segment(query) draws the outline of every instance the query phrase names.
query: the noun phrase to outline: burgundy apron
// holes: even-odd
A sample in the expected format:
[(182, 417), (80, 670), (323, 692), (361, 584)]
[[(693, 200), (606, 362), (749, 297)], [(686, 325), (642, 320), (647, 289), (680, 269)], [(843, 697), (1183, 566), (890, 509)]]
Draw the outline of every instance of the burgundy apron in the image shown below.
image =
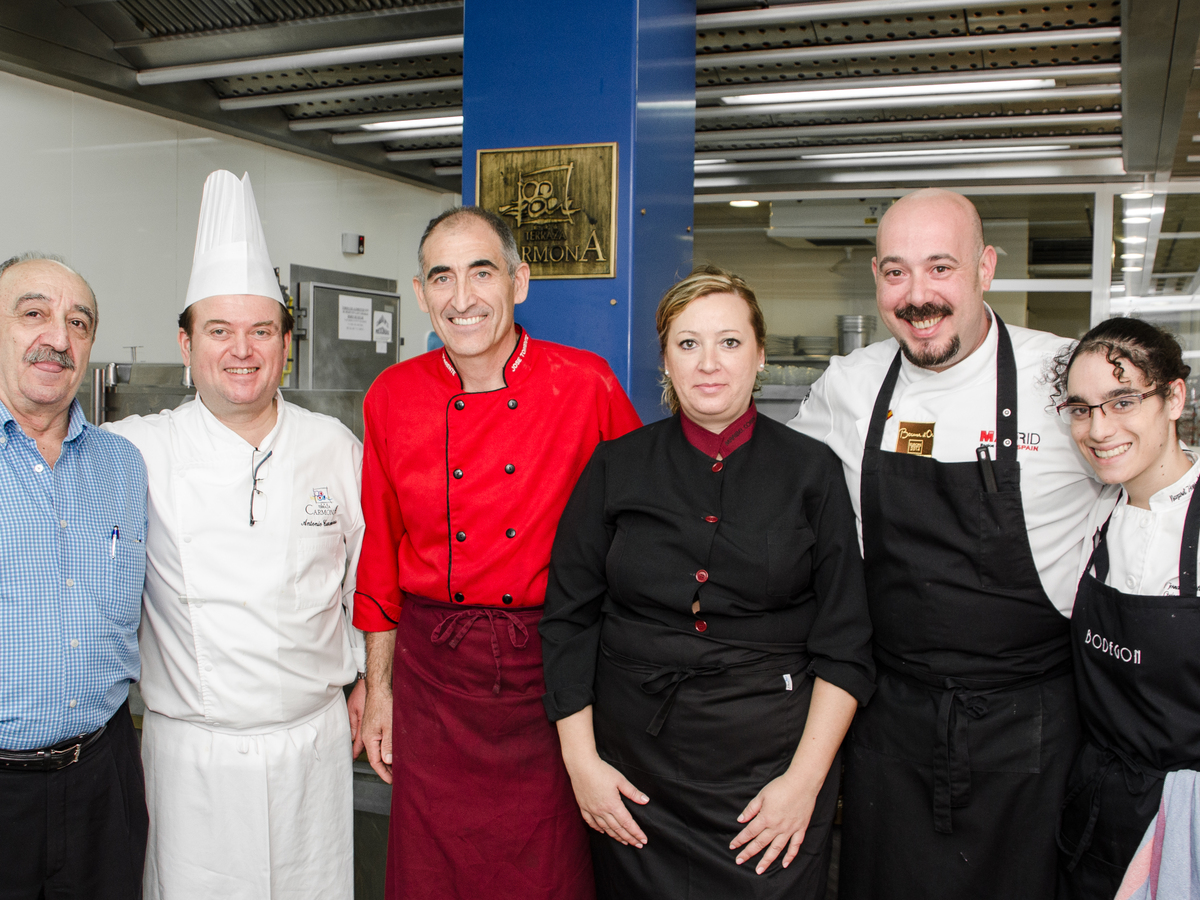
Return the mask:
[(866, 582), (878, 671), (876, 693), (851, 726), (846, 755), (840, 895), (846, 900), (959, 900), (978, 897), (1047, 900), (1055, 896), (1058, 868), (1055, 831), (1068, 771), (1078, 746), (1078, 721), (1070, 669), (1069, 623), (1044, 593), (1030, 547), (1023, 511), (1017, 455), (1017, 369), (1008, 331), (997, 315), (996, 459), (948, 464), (929, 457), (880, 450), (883, 430), (902, 361), (898, 351), (877, 397), (865, 443), (861, 483), (861, 502)]
[(1200, 541), (1200, 490), (1194, 490), (1186, 515), (1179, 560), (1179, 596), (1130, 595), (1105, 584), (1109, 568), (1106, 523), (1078, 589), (1071, 626), (1080, 709), (1087, 740), (1072, 770), (1059, 836), (1060, 847), (1069, 855), (1068, 868), (1077, 900), (1113, 897), (1151, 820), (1158, 811), (1165, 776), (1168, 771), (1200, 768), (1200, 599), (1197, 595), (1197, 546)]
[(397, 629), (394, 670), (393, 786), (386, 896), (391, 900), (490, 900), (509, 896), (530, 900), (593, 900), (594, 884), (586, 831), (562, 759), (556, 728), (547, 720), (541, 698), (545, 691), (538, 624), (543, 607), (501, 608), (445, 603), (406, 593)]

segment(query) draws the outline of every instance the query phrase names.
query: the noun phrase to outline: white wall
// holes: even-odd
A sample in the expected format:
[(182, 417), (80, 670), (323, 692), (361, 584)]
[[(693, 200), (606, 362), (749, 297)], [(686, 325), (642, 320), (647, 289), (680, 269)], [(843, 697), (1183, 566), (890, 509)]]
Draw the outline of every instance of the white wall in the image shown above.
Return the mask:
[[(100, 304), (100, 326), (92, 361), (128, 361), (127, 345), (140, 345), (139, 361), (179, 362), (176, 322), (189, 277), (203, 182), (217, 168), (250, 172), (272, 259), (285, 278), (292, 263), (395, 279), (403, 296), (401, 328), (405, 357), (423, 351), (428, 319), (417, 313), (411, 286), (417, 243), (428, 220), (455, 202), (455, 195), (422, 189), (225, 135), (0, 72), (0, 259), (31, 249), (60, 254), (92, 284)], [(340, 252), (342, 231), (366, 235), (365, 254), (349, 256)]]

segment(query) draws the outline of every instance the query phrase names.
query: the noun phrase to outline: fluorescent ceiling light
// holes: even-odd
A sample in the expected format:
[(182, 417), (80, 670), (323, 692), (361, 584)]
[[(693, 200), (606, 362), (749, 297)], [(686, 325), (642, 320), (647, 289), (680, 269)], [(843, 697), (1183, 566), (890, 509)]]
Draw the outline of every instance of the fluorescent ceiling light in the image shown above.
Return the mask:
[(969, 154), (1026, 153), (1065, 150), (1070, 149), (1070, 144), (1047, 144), (1041, 145), (986, 147), (973, 147), (901, 150), (821, 153), (802, 155), (800, 159), (856, 159), (879, 158), (899, 158), (915, 156), (939, 156)]
[(1140, 253), (1124, 253), (1119, 257), (1122, 259), (1144, 259), (1144, 254)]
[(694, 166), (699, 167), (709, 165), (725, 164), (728, 160), (724, 159), (698, 159), (694, 161)]
[(1120, 271), (1127, 272), (1139, 272), (1143, 270), (1141, 266), (1124, 266)]
[(1110, 290), (1116, 292), (1114, 291), (1118, 291), (1122, 292), (1126, 290), (1126, 286), (1123, 284), (1112, 284)]
[(406, 119), (360, 125), (363, 130), (372, 131), (384, 131), (458, 125), (463, 124), (463, 116), (449, 116), (418, 119)]
[(1155, 195), (1150, 191), (1137, 191), (1135, 192), (1129, 192), (1120, 194), (1120, 198), (1128, 200), (1135, 200), (1150, 199)]
[(1126, 236), (1118, 238), (1118, 240), (1124, 243), (1133, 244), (1143, 244), (1147, 242), (1147, 238), (1139, 236)]
[(930, 85), (909, 85), (761, 93), (727, 96), (720, 99), (727, 105), (742, 105), (804, 102), (821, 100), (866, 99), (906, 96), (924, 96), (940, 94), (992, 93), (997, 92), (1051, 88), (1055, 87), (1054, 79), (1015, 79), (1006, 81), (986, 82), (964, 82)]
[(1145, 224), (1150, 222), (1150, 218), (1143, 216), (1127, 216), (1122, 219), (1122, 222), (1126, 224)]
[(759, 206), (759, 201), (755, 200), (734, 200), (730, 202), (730, 206), (740, 208), (753, 208)]

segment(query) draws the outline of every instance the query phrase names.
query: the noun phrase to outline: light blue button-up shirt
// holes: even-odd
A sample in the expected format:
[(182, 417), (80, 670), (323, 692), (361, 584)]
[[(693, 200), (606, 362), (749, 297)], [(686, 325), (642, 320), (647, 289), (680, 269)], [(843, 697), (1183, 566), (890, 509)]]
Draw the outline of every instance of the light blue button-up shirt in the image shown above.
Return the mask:
[(42, 748), (94, 730), (106, 723), (127, 698), (129, 683), (138, 679), (140, 670), (137, 641), (145, 563), (147, 473), (138, 450), (125, 439), (89, 425), (78, 402), (72, 402), (68, 432), (59, 458), (52, 468), (0, 402), (0, 748), (14, 750)]

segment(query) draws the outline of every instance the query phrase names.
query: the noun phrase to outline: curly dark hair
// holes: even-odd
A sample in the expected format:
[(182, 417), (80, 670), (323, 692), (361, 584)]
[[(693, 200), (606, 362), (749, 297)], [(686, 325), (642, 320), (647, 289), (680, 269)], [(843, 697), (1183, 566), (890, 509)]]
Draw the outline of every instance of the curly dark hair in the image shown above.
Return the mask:
[(1122, 363), (1126, 361), (1142, 373), (1150, 387), (1162, 386), (1178, 379), (1187, 379), (1192, 369), (1183, 362), (1181, 345), (1172, 334), (1141, 319), (1115, 316), (1099, 324), (1086, 333), (1079, 342), (1062, 350), (1053, 360), (1050, 376), (1055, 402), (1061, 402), (1067, 397), (1067, 379), (1072, 363), (1082, 354), (1095, 352), (1104, 353), (1107, 361), (1113, 365), (1113, 373), (1118, 381), (1125, 383), (1131, 381)]

